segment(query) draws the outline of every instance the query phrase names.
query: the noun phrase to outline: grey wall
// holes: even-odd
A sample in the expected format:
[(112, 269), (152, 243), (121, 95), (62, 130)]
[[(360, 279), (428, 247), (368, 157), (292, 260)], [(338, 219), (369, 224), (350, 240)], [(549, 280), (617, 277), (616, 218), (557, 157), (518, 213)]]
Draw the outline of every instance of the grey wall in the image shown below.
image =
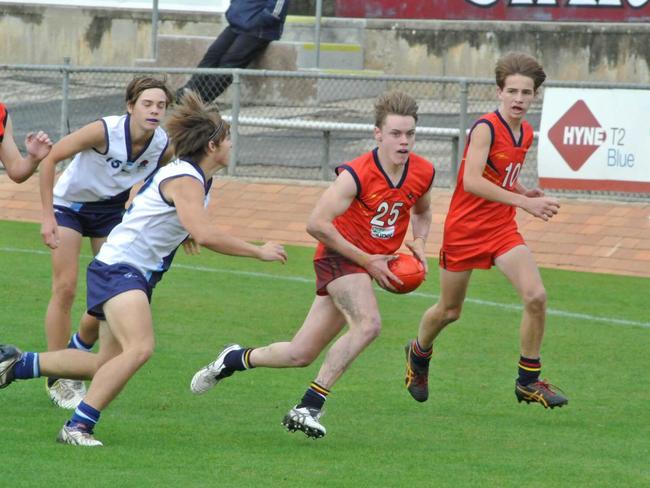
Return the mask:
[[(407, 21), (324, 18), (322, 41), (336, 41), (359, 42), (364, 48), (366, 68), (401, 74), (491, 77), (495, 58), (509, 50), (526, 50), (541, 58), (549, 76), (555, 79), (650, 83), (650, 24), (532, 23), (501, 22)], [(144, 10), (134, 10), (31, 5), (25, 6), (17, 3), (0, 5), (0, 64), (60, 64), (64, 56), (70, 56), (73, 64), (93, 66), (133, 66), (135, 59), (150, 57), (151, 13)], [(216, 36), (222, 27), (222, 15), (214, 14), (163, 11), (160, 15), (159, 34)], [(283, 40), (303, 40), (311, 35), (313, 24), (303, 19), (289, 18)]]

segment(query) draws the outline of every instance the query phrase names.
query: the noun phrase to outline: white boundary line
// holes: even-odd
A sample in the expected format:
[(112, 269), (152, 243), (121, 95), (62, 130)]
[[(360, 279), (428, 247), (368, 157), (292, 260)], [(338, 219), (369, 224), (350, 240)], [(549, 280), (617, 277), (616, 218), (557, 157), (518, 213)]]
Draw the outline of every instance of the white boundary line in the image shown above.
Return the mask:
[[(313, 284), (315, 279), (296, 276), (282, 276), (268, 273), (234, 270), (177, 264), (172, 265), (175, 268), (193, 271), (228, 274), (275, 280)], [(650, 322), (646, 322), (598, 316), (548, 308), (547, 315), (579, 320), (610, 324), (611, 325), (640, 327), (650, 329)], [(465, 302), (476, 305), (520, 312), (522, 310), (522, 306), (518, 304), (511, 304), (495, 302), (480, 299), (466, 298)], [(51, 252), (44, 250), (35, 250), (0, 247), (0, 252), (4, 252), (49, 255)], [(416, 292), (412, 292), (406, 296), (436, 300), (439, 296), (435, 294)], [(88, 254), (81, 257), (90, 258)]]

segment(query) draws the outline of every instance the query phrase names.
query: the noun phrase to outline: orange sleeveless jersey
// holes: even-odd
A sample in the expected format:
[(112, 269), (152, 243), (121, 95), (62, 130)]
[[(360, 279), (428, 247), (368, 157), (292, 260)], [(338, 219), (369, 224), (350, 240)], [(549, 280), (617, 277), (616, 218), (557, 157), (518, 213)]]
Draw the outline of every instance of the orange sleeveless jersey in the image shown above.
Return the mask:
[[(411, 152), (401, 179), (395, 186), (380, 166), (376, 149), (336, 168), (336, 174), (347, 171), (353, 176), (357, 187), (357, 194), (348, 209), (334, 220), (333, 224), (345, 239), (369, 254), (392, 254), (398, 250), (404, 239), (410, 220), (410, 209), (432, 186), (435, 173), (433, 163)], [(319, 243), (315, 255), (315, 259), (338, 254)]]
[(483, 175), (486, 179), (503, 188), (511, 191), (518, 180), (527, 152), (533, 142), (533, 129), (527, 121), (522, 121), (520, 137), (516, 140), (513, 133), (499, 112), (495, 111), (481, 117), (473, 126), (468, 137), (467, 144), (458, 177), (457, 185), (452, 197), (444, 228), (443, 246), (459, 246), (479, 244), (500, 234), (518, 230), (515, 220), (516, 208), (488, 200), (465, 191), (463, 187), (465, 160), (472, 133), (478, 124), (486, 124), (490, 129), (492, 136), (492, 142)]
[(7, 121), (8, 115), (5, 104), (0, 103), (0, 142), (2, 142), (5, 133), (5, 129)]

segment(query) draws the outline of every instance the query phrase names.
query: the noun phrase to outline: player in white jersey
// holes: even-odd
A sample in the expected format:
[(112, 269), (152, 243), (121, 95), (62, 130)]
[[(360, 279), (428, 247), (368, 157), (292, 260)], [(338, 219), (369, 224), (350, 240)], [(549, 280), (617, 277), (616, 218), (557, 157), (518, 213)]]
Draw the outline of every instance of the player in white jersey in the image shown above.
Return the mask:
[[(45, 317), (45, 329), (49, 351), (69, 347), (90, 350), (98, 337), (98, 320), (85, 313), (80, 322), (79, 332), (71, 336), (71, 311), (76, 292), (79, 258), (83, 237), (89, 237), (93, 254), (97, 253), (111, 230), (120, 222), (132, 187), (145, 179), (173, 157), (167, 134), (159, 125), (173, 96), (163, 80), (147, 77), (136, 77), (128, 85), (126, 91), (126, 114), (121, 116), (107, 116), (89, 124), (61, 139), (41, 164), (40, 183), (43, 216), (41, 234), (45, 244), (52, 249), (52, 294)], [(75, 408), (86, 392), (83, 382), (50, 377), (47, 382), (48, 394), (54, 403), (63, 408)], [(54, 185), (55, 168), (58, 163), (73, 156), (73, 160)]]
[(187, 94), (166, 124), (179, 160), (161, 169), (143, 185), (123, 220), (110, 234), (106, 243), (88, 268), (88, 311), (100, 319), (100, 350), (97, 354), (71, 349), (42, 353), (21, 352), (13, 346), (0, 345), (0, 389), (16, 379), (26, 379), (44, 375), (79, 378), (92, 378), (87, 394), (58, 434), (57, 441), (69, 444), (87, 446), (103, 445), (92, 434), (102, 410), (108, 406), (135, 373), (150, 357), (154, 348), (154, 335), (150, 304), (153, 287), (170, 264), (175, 250), (189, 235), (200, 245), (219, 253), (255, 258), (265, 261), (286, 261), (286, 254), (282, 246), (272, 242), (257, 246), (223, 233), (211, 222), (206, 207), (208, 193), (214, 173), (227, 165), (230, 149), (229, 129), (215, 108), (206, 108), (194, 93)]

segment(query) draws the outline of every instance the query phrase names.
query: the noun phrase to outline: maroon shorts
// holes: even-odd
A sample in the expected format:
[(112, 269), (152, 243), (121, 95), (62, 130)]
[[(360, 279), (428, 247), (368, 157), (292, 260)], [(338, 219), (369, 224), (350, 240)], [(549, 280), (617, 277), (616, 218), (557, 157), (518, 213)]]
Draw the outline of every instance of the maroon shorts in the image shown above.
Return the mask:
[(322, 296), (328, 295), (327, 288), (328, 284), (338, 278), (347, 275), (357, 273), (367, 273), (366, 269), (349, 260), (349, 259), (339, 254), (318, 258), (314, 260), (314, 267), (316, 275), (316, 294)]
[(519, 245), (525, 245), (525, 241), (519, 233), (515, 231), (506, 235), (501, 235), (497, 238), (483, 241), (479, 244), (458, 246), (448, 245), (444, 244), (440, 251), (439, 265), (444, 269), (457, 272), (475, 269), (490, 269), (494, 264), (495, 259)]

